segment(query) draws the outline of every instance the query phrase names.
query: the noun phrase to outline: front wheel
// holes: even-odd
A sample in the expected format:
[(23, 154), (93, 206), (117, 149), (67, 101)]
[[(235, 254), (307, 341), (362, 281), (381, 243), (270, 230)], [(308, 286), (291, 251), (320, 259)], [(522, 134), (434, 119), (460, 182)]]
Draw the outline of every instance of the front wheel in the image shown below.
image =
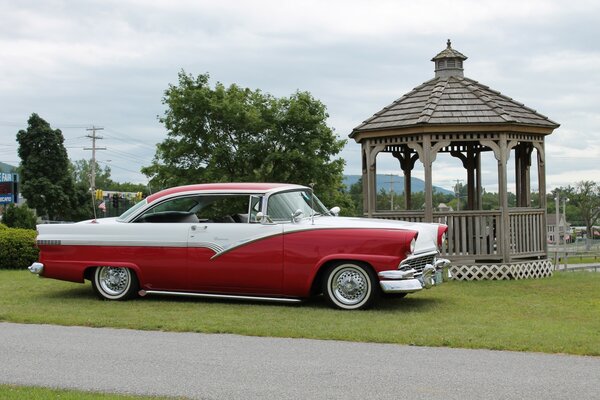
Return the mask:
[(362, 264), (351, 262), (343, 262), (334, 265), (326, 272), (323, 283), (323, 292), (329, 301), (334, 307), (347, 310), (354, 310), (367, 308), (373, 304), (377, 298), (379, 293), (376, 279), (373, 272), (366, 266)]
[(93, 288), (100, 298), (110, 300), (125, 300), (134, 297), (137, 292), (138, 286), (138, 281), (134, 272), (127, 268), (104, 266), (95, 268), (92, 284)]

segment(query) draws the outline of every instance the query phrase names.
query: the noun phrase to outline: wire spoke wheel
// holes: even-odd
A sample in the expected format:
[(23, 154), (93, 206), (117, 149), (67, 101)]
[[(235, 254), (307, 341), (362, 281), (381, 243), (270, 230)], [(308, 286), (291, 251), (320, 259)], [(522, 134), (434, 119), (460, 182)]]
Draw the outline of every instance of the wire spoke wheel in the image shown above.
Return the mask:
[(104, 266), (96, 268), (93, 281), (93, 286), (98, 295), (102, 298), (110, 300), (122, 300), (133, 296), (138, 287), (137, 279), (134, 273), (129, 268)]
[(354, 309), (366, 308), (373, 302), (376, 292), (374, 288), (375, 281), (369, 269), (362, 265), (351, 263), (342, 263), (332, 267), (326, 275), (324, 291), (331, 304), (338, 308), (351, 310)]

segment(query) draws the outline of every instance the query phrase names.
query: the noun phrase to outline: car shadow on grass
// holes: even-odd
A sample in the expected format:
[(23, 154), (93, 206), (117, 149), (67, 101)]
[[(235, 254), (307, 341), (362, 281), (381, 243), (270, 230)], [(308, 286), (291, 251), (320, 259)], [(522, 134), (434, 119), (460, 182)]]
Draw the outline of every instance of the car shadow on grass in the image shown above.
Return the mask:
[[(126, 302), (157, 303), (190, 304), (222, 305), (241, 306), (262, 306), (279, 307), (287, 309), (294, 309), (331, 310), (336, 311), (329, 303), (323, 295), (315, 296), (298, 302), (290, 303), (274, 301), (263, 301), (248, 299), (222, 298), (200, 298), (192, 296), (162, 295), (149, 295), (142, 297), (136, 297)], [(425, 311), (433, 309), (441, 305), (447, 305), (447, 299), (426, 298), (415, 296), (407, 296), (403, 298), (381, 298), (373, 306), (366, 310), (387, 311)], [(62, 289), (57, 289), (50, 292), (36, 293), (34, 296), (42, 300), (80, 300), (106, 302), (112, 302), (108, 300), (101, 300), (93, 291), (90, 284), (86, 284)], [(341, 312), (346, 312), (346, 310), (336, 310)]]
[(89, 286), (79, 285), (81, 286), (73, 286), (69, 288), (59, 289), (54, 289), (51, 291), (38, 292), (32, 295), (40, 299), (84, 299), (89, 300), (98, 298)]

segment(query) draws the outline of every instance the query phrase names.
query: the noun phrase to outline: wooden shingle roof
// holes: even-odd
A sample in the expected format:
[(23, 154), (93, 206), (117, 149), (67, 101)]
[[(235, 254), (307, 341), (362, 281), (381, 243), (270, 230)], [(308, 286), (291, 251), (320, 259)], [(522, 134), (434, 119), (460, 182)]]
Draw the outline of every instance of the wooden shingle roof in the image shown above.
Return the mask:
[(360, 132), (379, 130), (386, 130), (426, 125), (451, 125), (514, 124), (555, 129), (560, 125), (545, 116), (506, 96), (474, 80), (460, 76), (448, 76), (435, 78), (422, 84), (372, 116), (354, 129), (350, 137)]

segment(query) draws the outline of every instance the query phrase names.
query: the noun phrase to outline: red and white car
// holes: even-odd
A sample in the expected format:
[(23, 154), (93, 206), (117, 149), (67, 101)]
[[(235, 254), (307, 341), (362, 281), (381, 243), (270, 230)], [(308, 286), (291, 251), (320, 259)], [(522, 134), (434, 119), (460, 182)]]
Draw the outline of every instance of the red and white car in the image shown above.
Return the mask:
[(404, 295), (437, 285), (449, 278), (448, 260), (438, 258), (438, 250), (445, 239), (446, 225), (370, 219), (338, 217), (338, 207), (328, 211), (308, 187), (288, 184), (252, 183), (195, 184), (171, 188), (149, 196), (117, 218), (107, 218), (60, 225), (38, 225), (39, 260), (30, 267), (30, 271), (44, 277), (83, 283), (85, 279), (91, 280), (94, 289), (102, 299), (122, 300), (139, 295), (158, 294), (282, 301), (298, 301), (322, 293), (333, 306), (344, 309), (367, 308), (383, 293)]

